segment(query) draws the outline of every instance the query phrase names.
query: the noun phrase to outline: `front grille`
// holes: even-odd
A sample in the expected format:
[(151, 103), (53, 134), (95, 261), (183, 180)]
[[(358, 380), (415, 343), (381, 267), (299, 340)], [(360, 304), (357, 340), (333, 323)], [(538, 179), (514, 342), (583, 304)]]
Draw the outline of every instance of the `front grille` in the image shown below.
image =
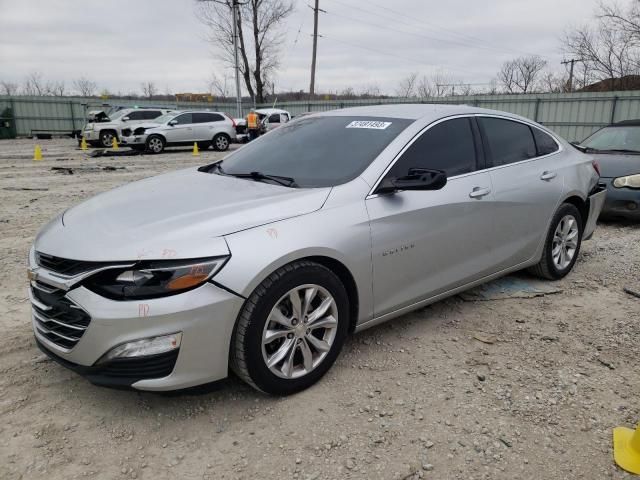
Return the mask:
[(67, 276), (72, 276), (107, 266), (112, 265), (114, 263), (100, 262), (95, 262), (66, 259), (37, 252), (36, 255), (37, 264), (41, 267), (56, 273)]
[(72, 349), (80, 339), (89, 325), (91, 318), (87, 313), (65, 296), (67, 292), (37, 281), (31, 283), (33, 316), (37, 330), (43, 336), (53, 343), (65, 349)]

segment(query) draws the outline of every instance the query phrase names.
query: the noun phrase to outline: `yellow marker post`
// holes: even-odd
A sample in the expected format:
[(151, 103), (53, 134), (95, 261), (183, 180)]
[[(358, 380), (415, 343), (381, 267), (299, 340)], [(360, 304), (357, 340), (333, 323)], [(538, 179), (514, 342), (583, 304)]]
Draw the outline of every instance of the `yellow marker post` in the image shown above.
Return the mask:
[(34, 155), (33, 160), (36, 161), (43, 161), (42, 152), (40, 145), (36, 145), (34, 149)]
[(613, 429), (614, 459), (618, 466), (627, 471), (634, 474), (640, 475), (640, 424), (635, 430), (624, 427), (618, 427)]
[(197, 142), (194, 142), (193, 150), (192, 155), (195, 156), (200, 156), (198, 147)]
[(119, 147), (118, 142), (115, 136), (113, 137), (112, 146), (113, 150), (119, 150)]
[(85, 151), (89, 148), (88, 147), (85, 137), (83, 136), (81, 139), (81, 145), (80, 143), (81, 150)]

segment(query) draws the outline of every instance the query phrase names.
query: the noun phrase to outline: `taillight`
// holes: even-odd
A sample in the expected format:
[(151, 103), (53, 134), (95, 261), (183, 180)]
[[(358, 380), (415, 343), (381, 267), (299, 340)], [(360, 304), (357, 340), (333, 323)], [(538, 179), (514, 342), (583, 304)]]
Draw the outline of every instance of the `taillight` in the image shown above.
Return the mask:
[(234, 119), (229, 115), (225, 113), (224, 115), (232, 121), (233, 128), (235, 129), (237, 126), (237, 125)]
[(601, 176), (600, 167), (597, 161), (596, 160), (592, 160), (592, 165), (594, 169), (598, 175), (599, 176)]

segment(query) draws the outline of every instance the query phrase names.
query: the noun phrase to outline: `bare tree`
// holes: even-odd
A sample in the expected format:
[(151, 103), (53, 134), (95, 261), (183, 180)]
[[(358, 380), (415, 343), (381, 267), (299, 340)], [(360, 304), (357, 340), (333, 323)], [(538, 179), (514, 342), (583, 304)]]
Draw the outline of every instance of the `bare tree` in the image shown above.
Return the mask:
[[(294, 6), (292, 0), (250, 0), (240, 7), (237, 24), (240, 64), (240, 71), (249, 94), (258, 104), (265, 101), (266, 86), (279, 64), (279, 56), (282, 43), (281, 26), (286, 18), (293, 12)], [(228, 64), (234, 66), (233, 31), (233, 22), (231, 6), (231, 0), (220, 0), (220, 2), (204, 1), (197, 3), (198, 17), (210, 28), (209, 40), (218, 50), (218, 57)]]
[(64, 96), (65, 94), (66, 89), (66, 85), (64, 81), (58, 81), (60, 82), (56, 82), (49, 84), (49, 91), (51, 95), (56, 96)]
[(416, 96), (416, 88), (418, 77), (418, 72), (411, 72), (399, 82), (398, 86), (396, 89), (396, 96), (402, 98), (411, 98)]
[(586, 86), (587, 79), (591, 82), (611, 79), (610, 88), (622, 87), (620, 78), (640, 73), (640, 2), (634, 0), (625, 10), (616, 3), (609, 5), (601, 3), (599, 9), (596, 13), (597, 22), (595, 26), (583, 26), (566, 32), (563, 39), (563, 51), (568, 55), (581, 61), (582, 75), (576, 76), (578, 85)]
[(540, 88), (543, 92), (550, 93), (559, 93), (568, 91), (568, 77), (564, 75), (557, 74), (556, 72), (547, 71), (542, 73), (539, 82)]
[(73, 86), (76, 91), (80, 96), (85, 97), (89, 97), (94, 96), (97, 89), (96, 83), (90, 80), (85, 77), (81, 77), (73, 81)]
[(355, 99), (357, 96), (353, 87), (349, 86), (346, 86), (338, 95), (344, 99)]
[(373, 84), (368, 84), (362, 87), (359, 94), (360, 98), (375, 98), (381, 96), (381, 90), (378, 84), (372, 83)]
[(18, 85), (15, 83), (7, 81), (1, 81), (0, 84), (0, 91), (3, 95), (12, 96), (17, 94), (18, 90)]
[(143, 97), (144, 96), (150, 99), (154, 97), (158, 92), (158, 90), (154, 82), (150, 81), (146, 81), (148, 82), (143, 82), (141, 85), (141, 89), (143, 93)]
[(37, 96), (49, 95), (51, 92), (51, 85), (44, 81), (43, 76), (41, 72), (34, 71), (27, 75), (24, 82), (22, 89), (25, 95)]
[(539, 56), (533, 55), (531, 56), (521, 57), (505, 62), (498, 74), (498, 79), (509, 93), (530, 93), (536, 88), (536, 84), (541, 72), (546, 67), (547, 62)]
[(223, 98), (227, 98), (229, 93), (228, 87), (230, 83), (228, 75), (226, 73), (221, 79), (214, 71), (210, 77), (208, 83), (208, 89), (211, 94)]
[(416, 92), (418, 97), (422, 98), (426, 98), (434, 96), (434, 87), (430, 80), (424, 75), (423, 75), (418, 82), (416, 88)]

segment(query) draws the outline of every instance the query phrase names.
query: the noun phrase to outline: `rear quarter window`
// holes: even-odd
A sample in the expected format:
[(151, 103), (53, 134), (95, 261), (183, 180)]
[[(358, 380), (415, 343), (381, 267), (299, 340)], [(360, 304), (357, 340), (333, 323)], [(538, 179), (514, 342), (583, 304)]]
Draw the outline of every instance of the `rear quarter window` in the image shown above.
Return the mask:
[(536, 144), (537, 149), (537, 153), (539, 156), (548, 155), (555, 152), (559, 151), (559, 146), (555, 140), (549, 135), (541, 130), (537, 128), (532, 128)]

